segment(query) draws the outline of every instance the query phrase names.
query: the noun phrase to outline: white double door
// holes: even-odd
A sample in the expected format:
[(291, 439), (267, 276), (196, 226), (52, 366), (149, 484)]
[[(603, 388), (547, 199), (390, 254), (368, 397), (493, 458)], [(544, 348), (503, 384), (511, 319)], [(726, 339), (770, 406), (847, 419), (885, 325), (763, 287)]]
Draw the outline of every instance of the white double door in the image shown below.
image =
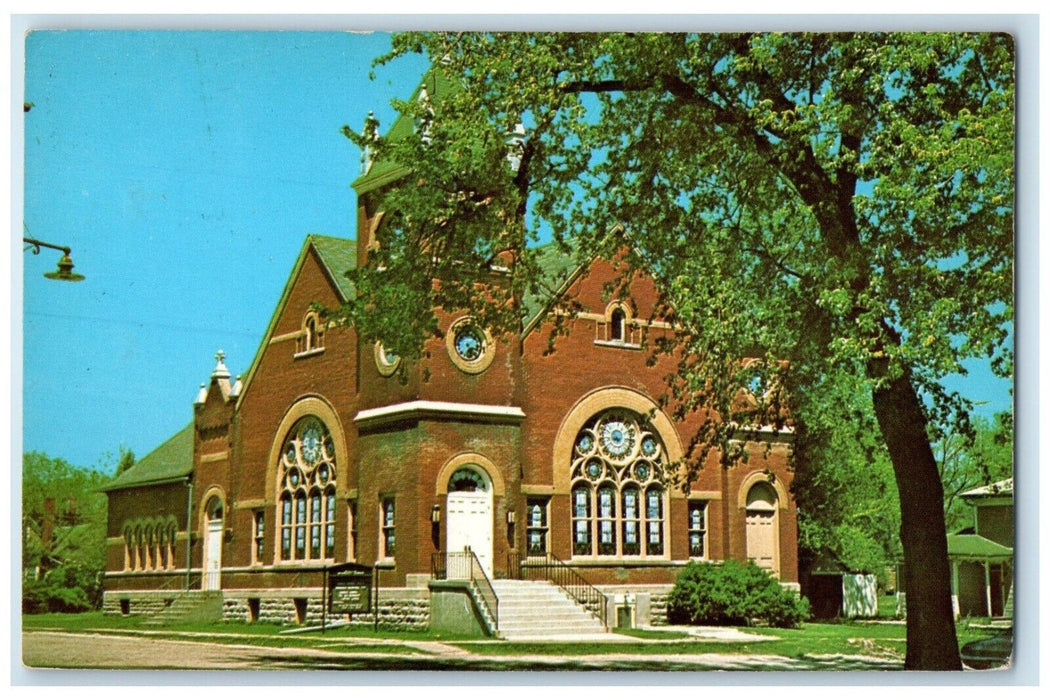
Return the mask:
[(473, 492), (452, 492), (448, 494), (446, 507), (447, 519), (446, 547), (449, 553), (463, 551), (467, 546), (473, 551), (487, 576), (492, 577), (493, 509), (491, 492), (475, 491)]

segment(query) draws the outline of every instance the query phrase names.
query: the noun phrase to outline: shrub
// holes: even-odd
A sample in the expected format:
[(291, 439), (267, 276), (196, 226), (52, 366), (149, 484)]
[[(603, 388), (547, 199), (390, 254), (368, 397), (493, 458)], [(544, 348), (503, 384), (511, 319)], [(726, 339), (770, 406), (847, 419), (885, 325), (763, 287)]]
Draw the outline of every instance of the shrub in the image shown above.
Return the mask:
[(68, 562), (48, 571), (39, 579), (27, 579), (23, 581), (22, 612), (28, 614), (47, 612), (82, 612), (100, 607), (102, 593), (97, 573), (90, 568), (76, 562)]
[(719, 564), (690, 562), (679, 575), (668, 600), (668, 619), (671, 624), (716, 625), (746, 626), (757, 620), (776, 627), (796, 627), (810, 615), (808, 601), (782, 586), (763, 569), (751, 562), (743, 565), (732, 560)]

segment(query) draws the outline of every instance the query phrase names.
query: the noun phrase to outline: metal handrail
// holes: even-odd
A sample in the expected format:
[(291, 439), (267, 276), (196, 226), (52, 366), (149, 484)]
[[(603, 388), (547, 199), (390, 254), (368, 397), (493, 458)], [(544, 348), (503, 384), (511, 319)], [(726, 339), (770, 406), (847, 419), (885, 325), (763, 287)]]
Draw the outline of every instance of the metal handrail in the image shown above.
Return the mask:
[(607, 600), (605, 594), (587, 581), (580, 573), (553, 554), (548, 554), (529, 556), (520, 564), (522, 575), (527, 571), (535, 571), (567, 593), (570, 597), (597, 617), (607, 630)]
[(499, 600), (492, 583), (474, 552), (469, 547), (460, 552), (450, 552), (440, 551), (433, 554), (431, 560), (431, 576), (436, 580), (469, 580), (476, 599), (491, 619), (495, 630), (498, 630), (499, 612)]

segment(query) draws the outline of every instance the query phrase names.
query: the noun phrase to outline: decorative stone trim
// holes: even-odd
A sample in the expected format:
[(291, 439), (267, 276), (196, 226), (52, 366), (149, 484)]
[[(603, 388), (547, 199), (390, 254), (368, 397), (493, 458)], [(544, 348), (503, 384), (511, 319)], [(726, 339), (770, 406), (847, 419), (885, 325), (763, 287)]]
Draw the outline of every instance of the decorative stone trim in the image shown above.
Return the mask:
[[(651, 398), (633, 389), (613, 386), (598, 389), (580, 398), (563, 420), (553, 446), (552, 463), (554, 467), (554, 493), (570, 493), (570, 467), (576, 437), (587, 421), (604, 410), (615, 408), (627, 409), (648, 418), (664, 443), (668, 461), (672, 463), (682, 459), (684, 450), (679, 434), (673, 423)], [(668, 488), (673, 497), (682, 495), (680, 488)]]
[(438, 473), (436, 484), (436, 496), (443, 497), (448, 494), (448, 482), (455, 471), (462, 466), (471, 465), (479, 468), (486, 472), (492, 487), (493, 497), (501, 497), (505, 495), (505, 485), (500, 471), (491, 460), (481, 454), (473, 453), (461, 453), (448, 460)]
[(388, 377), (393, 375), (397, 370), (402, 360), (401, 356), (395, 356), (394, 362), (390, 362), (382, 342), (376, 342), (374, 346), (374, 358), (377, 369), (381, 376)]
[[(447, 351), (451, 361), (459, 369), (468, 374), (479, 374), (490, 366), (495, 356), (495, 343), (490, 333), (485, 329), (479, 326), (471, 316), (465, 316), (458, 319), (451, 324), (445, 338)], [(458, 337), (468, 329), (473, 329), (478, 335), (482, 336), (482, 347), (479, 356), (474, 359), (469, 359), (462, 356), (456, 346)]]
[(634, 350), (641, 350), (642, 348), (641, 344), (637, 343), (612, 340), (603, 340), (599, 339), (594, 341), (594, 344), (598, 346)]
[(788, 510), (789, 504), (789, 498), (786, 490), (781, 480), (774, 478), (769, 472), (763, 471), (753, 471), (744, 478), (738, 491), (737, 507), (742, 508), (747, 508), (747, 497), (751, 487), (758, 483), (768, 483), (775, 491), (777, 495), (778, 505), (779, 510)]
[(518, 424), (525, 418), (524, 412), (517, 406), (500, 406), (419, 400), (360, 411), (353, 419), (360, 429), (371, 428), (406, 420), (439, 419), (451, 419), (472, 420), (489, 423), (499, 423)]
[(541, 495), (548, 496), (554, 494), (554, 486), (543, 484), (522, 484), (520, 487), (521, 493), (527, 495)]

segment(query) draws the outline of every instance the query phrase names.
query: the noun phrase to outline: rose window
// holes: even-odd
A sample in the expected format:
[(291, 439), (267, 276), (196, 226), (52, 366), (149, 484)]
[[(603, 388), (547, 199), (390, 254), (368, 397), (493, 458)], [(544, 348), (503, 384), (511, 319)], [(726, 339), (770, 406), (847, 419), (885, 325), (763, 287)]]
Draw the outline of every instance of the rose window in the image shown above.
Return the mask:
[(299, 421), (288, 434), (283, 447), (279, 468), (279, 510), (280, 558), (286, 560), (323, 559), (334, 557), (335, 529), (335, 497), (336, 465), (334, 444), (328, 428), (317, 417), (309, 416)]
[(661, 439), (653, 427), (640, 416), (625, 410), (613, 410), (599, 414), (585, 424), (575, 438), (571, 469), (571, 500), (574, 556), (622, 557), (626, 556), (664, 557), (665, 488), (664, 479), (665, 450)]

